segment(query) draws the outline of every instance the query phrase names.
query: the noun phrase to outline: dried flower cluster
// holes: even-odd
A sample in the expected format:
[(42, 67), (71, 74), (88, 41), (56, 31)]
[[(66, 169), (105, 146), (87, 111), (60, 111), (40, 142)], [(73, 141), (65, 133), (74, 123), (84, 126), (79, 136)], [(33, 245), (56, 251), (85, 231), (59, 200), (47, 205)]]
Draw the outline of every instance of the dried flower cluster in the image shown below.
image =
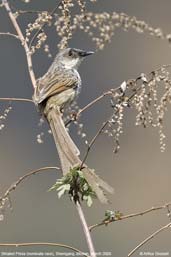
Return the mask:
[[(72, 9), (75, 5), (75, 2), (72, 0), (62, 0), (59, 9), (61, 9), (61, 15), (57, 16), (59, 15), (56, 16), (56, 20), (55, 24), (57, 33), (61, 38), (61, 39), (58, 45), (59, 49), (62, 49), (67, 47), (68, 45), (68, 41), (72, 38), (73, 32), (73, 28), (72, 24), (73, 22), (73, 18), (75, 15), (74, 13), (73, 15)], [(80, 13), (83, 20), (87, 19), (86, 18), (86, 1), (84, 0), (77, 0), (76, 2), (80, 9)], [(92, 1), (90, 2), (94, 2), (96, 1)]]
[(72, 2), (72, 0), (62, 0), (62, 3), (60, 7), (59, 7), (61, 10), (61, 15), (63, 22), (62, 26), (59, 30), (59, 35), (61, 38), (60, 47), (61, 49), (66, 48), (68, 44), (68, 40), (72, 37), (71, 28), (71, 11), (70, 9), (75, 5)]
[[(111, 134), (109, 133), (110, 136), (112, 136), (113, 136), (114, 140), (114, 146), (115, 144), (114, 153), (117, 153), (119, 151), (120, 147), (119, 139), (121, 134), (123, 133), (123, 120), (124, 114), (123, 116), (124, 106), (121, 104), (117, 104), (119, 105), (116, 105), (117, 110), (113, 116), (109, 121), (108, 127), (110, 128)], [(116, 125), (116, 126), (113, 125), (117, 124)]]
[(38, 134), (37, 137), (37, 143), (41, 144), (45, 142), (43, 140), (44, 132), (42, 132)]
[[(166, 145), (165, 143), (164, 124), (164, 120), (165, 114), (171, 101), (171, 79), (169, 69), (170, 65), (164, 66), (157, 70), (152, 72), (148, 75), (142, 74), (136, 79), (129, 80), (126, 82), (122, 83), (119, 89), (123, 94), (115, 94), (112, 98), (112, 107), (114, 108), (114, 112), (109, 120), (107, 124), (108, 128), (102, 132), (106, 133), (109, 136), (113, 136), (116, 146), (115, 152), (119, 151), (119, 137), (123, 130), (123, 112), (124, 108), (135, 108), (136, 112), (137, 112), (135, 125), (141, 125), (145, 128), (149, 126), (149, 125), (155, 128), (158, 128), (159, 133), (160, 145), (161, 153), (165, 150)], [(124, 92), (122, 86), (126, 84), (126, 87), (124, 87)]]
[[(147, 33), (151, 35), (161, 39), (166, 39), (170, 44), (171, 40), (171, 34), (164, 34), (160, 28), (154, 28), (149, 25), (145, 22), (137, 19), (136, 17), (132, 17), (124, 13), (118, 13), (114, 12), (110, 13), (106, 12), (96, 13), (87, 11), (87, 6), (88, 2), (83, 0), (79, 0), (75, 1), (71, 0), (61, 0), (57, 9), (55, 12), (39, 11), (34, 13), (38, 16), (33, 23), (29, 23), (26, 32), (26, 38), (27, 42), (30, 42), (31, 49), (31, 53), (35, 53), (36, 50), (41, 48), (44, 44), (48, 36), (48, 31), (45, 32), (44, 28), (47, 24), (49, 26), (54, 25), (56, 29), (57, 35), (56, 41), (58, 41), (58, 47), (62, 49), (68, 46), (69, 41), (73, 36), (73, 35), (78, 29), (88, 34), (88, 35), (95, 44), (96, 49), (103, 49), (106, 44), (110, 42), (117, 28), (121, 28), (125, 31), (132, 29), (139, 33)], [(49, 51), (49, 47), (46, 43), (46, 47), (44, 47), (45, 53), (46, 51), (50, 57)], [(16, 13), (17, 16), (25, 12), (22, 10), (17, 10)], [(90, 0), (89, 2), (96, 2), (96, 0)], [(35, 39), (36, 43), (32, 44)], [(24, 2), (30, 2), (29, 0)]]
[(82, 139), (83, 139), (85, 144), (88, 144), (87, 138), (87, 134), (84, 131), (84, 124), (82, 123), (77, 119), (76, 120), (76, 116), (80, 109), (76, 101), (74, 101), (65, 111), (63, 118), (67, 128), (69, 129), (71, 122), (70, 123), (71, 119), (76, 127), (77, 131), (77, 135)]
[[(95, 44), (97, 49), (103, 49), (106, 44), (107, 43), (111, 42), (111, 39), (115, 32), (116, 28), (121, 28), (125, 31), (128, 31), (128, 29), (133, 29), (139, 33), (148, 33), (151, 35), (161, 39), (166, 39), (170, 44), (171, 40), (171, 34), (165, 35), (160, 28), (154, 28), (147, 24), (146, 22), (139, 20), (135, 17), (131, 17), (124, 13), (118, 13), (114, 12), (110, 14), (110, 13), (106, 12), (98, 13), (89, 12), (85, 12), (86, 9), (83, 9), (81, 14), (77, 14), (72, 17), (70, 12), (70, 26), (69, 37), (65, 38), (67, 43), (69, 39), (76, 30), (79, 29), (83, 31), (89, 35)], [(63, 30), (65, 22), (65, 16), (60, 16), (62, 17), (58, 17), (55, 24), (58, 35), (62, 37), (64, 34)]]
[[(50, 26), (51, 24), (52, 17), (47, 11), (43, 11), (45, 12), (38, 13), (38, 16), (34, 22), (35, 23), (30, 23), (28, 24), (28, 28), (26, 30), (26, 41), (29, 42), (29, 40), (31, 45), (30, 51), (32, 52), (30, 53), (35, 53), (36, 49), (40, 49), (41, 47), (45, 42), (47, 38), (47, 36), (44, 30), (43, 31), (43, 26), (47, 25)], [(38, 33), (37, 38), (37, 40), (36, 45), (32, 45), (32, 38), (31, 38), (31, 42), (30, 40), (30, 36), (31, 37), (33, 32), (38, 31), (40, 30), (40, 33)], [(49, 52), (49, 48), (46, 44), (46, 46), (45, 50), (48, 52)]]
[(0, 130), (2, 130), (5, 126), (5, 124), (4, 124), (9, 114), (12, 109), (12, 106), (10, 105), (6, 108), (5, 108), (3, 112), (0, 116)]
[(5, 196), (0, 198), (0, 221), (3, 221), (4, 219), (5, 213), (8, 208), (10, 208), (12, 211), (12, 205), (10, 197), (10, 195), (8, 194), (6, 195)]

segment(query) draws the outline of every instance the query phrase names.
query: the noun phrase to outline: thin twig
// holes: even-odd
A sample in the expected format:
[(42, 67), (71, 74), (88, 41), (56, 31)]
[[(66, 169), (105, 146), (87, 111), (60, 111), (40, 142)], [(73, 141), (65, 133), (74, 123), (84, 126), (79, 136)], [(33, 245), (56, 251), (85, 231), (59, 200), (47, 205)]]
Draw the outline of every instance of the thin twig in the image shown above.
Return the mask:
[[(120, 86), (117, 87), (113, 89), (112, 87), (110, 90), (109, 90), (105, 92), (99, 96), (97, 97), (85, 106), (78, 111), (78, 112), (73, 115), (74, 117), (74, 118), (69, 120), (65, 125), (67, 126), (72, 122), (79, 119), (80, 115), (85, 111), (94, 105), (105, 97), (105, 96), (112, 95), (119, 90), (120, 90)], [(150, 72), (148, 75), (152, 74), (154, 72), (160, 71), (162, 67), (163, 68), (167, 68), (171, 67), (171, 64), (166, 64), (168, 65), (162, 65), (164, 66), (160, 67), (154, 71)], [(139, 76), (138, 78), (134, 80), (137, 81), (141, 79)], [(131, 96), (132, 98), (136, 93), (136, 92)]]
[(171, 202), (165, 204), (160, 206), (152, 207), (144, 211), (139, 212), (121, 216), (118, 218), (111, 219), (109, 220), (105, 220), (99, 223), (89, 226), (89, 230), (91, 231), (96, 228), (100, 226), (107, 225), (114, 222), (119, 221), (125, 220), (126, 219), (144, 215), (151, 212), (161, 210), (166, 208), (170, 208), (168, 207), (171, 206)]
[(19, 37), (15, 34), (8, 32), (0, 32), (0, 36), (9, 36), (13, 37), (17, 39), (19, 39)]
[(27, 246), (25, 247), (30, 246), (55, 246), (64, 248), (72, 250), (76, 252), (77, 252), (83, 256), (87, 257), (91, 257), (90, 256), (84, 253), (78, 249), (74, 247), (64, 244), (57, 243), (43, 242), (33, 242), (29, 243), (0, 243), (0, 247), (22, 247), (20, 246), (24, 247)]
[(43, 10), (18, 10), (15, 6), (11, 4), (11, 8), (13, 13), (15, 12), (15, 16), (17, 14), (28, 14), (26, 13), (31, 14), (37, 13), (35, 14), (43, 12)]
[(65, 125), (66, 127), (72, 122), (79, 119), (80, 115), (85, 111), (94, 105), (101, 100), (106, 96), (109, 96), (114, 94), (114, 92), (119, 91), (117, 90), (121, 87), (120, 86), (116, 88), (105, 92), (98, 97), (93, 100), (85, 106), (78, 111), (78, 112), (73, 114), (73, 118), (68, 121), (67, 122)]
[[(105, 97), (105, 96), (112, 95), (122, 88), (119, 86), (113, 89), (112, 87), (110, 90), (109, 90), (105, 92), (99, 96), (97, 97), (89, 103), (84, 107), (82, 108), (74, 115), (75, 119), (72, 119), (67, 122), (67, 125), (69, 125), (72, 121), (76, 119), (76, 120), (79, 119), (81, 113), (82, 113), (91, 107)], [(151, 73), (159, 71), (163, 68), (170, 68), (171, 66), (171, 64), (166, 64), (168, 65), (162, 65), (164, 66), (160, 67), (154, 71), (151, 72), (147, 75), (153, 74)], [(140, 77), (136, 77), (138, 78), (134, 80), (137, 81), (141, 79)], [(130, 97), (132, 97), (136, 94), (134, 94)]]
[(59, 170), (61, 169), (57, 167), (53, 167), (49, 166), (50, 167), (43, 167), (35, 170), (31, 170), (33, 171), (27, 173), (23, 176), (19, 178), (16, 182), (12, 183), (11, 185), (6, 191), (2, 197), (0, 197), (0, 201), (1, 201), (6, 198), (8, 198), (8, 197), (12, 190), (13, 192), (19, 184), (29, 177), (37, 173), (38, 173), (50, 170)]
[[(37, 29), (39, 30), (35, 33), (30, 41), (29, 45), (29, 49), (30, 49), (34, 41), (43, 28), (45, 27), (46, 23), (45, 23), (39, 28), (41, 29)], [(57, 5), (57, 6), (48, 14), (52, 16), (56, 11), (61, 4), (61, 0)]]
[(127, 256), (128, 257), (130, 257), (132, 255), (139, 249), (148, 242), (161, 232), (171, 227), (171, 223), (168, 223), (168, 224), (162, 227), (156, 231), (144, 240), (131, 251)]
[(16, 8), (16, 13), (20, 15), (25, 14), (38, 14), (46, 11), (43, 10), (39, 11), (41, 10), (17, 10)]
[(85, 154), (81, 164), (80, 166), (80, 170), (82, 168), (86, 160), (91, 149), (99, 135), (101, 134), (103, 130), (107, 125), (108, 124), (110, 119), (107, 119), (102, 125), (99, 130), (98, 130), (96, 134), (92, 139), (90, 143), (89, 143)]
[[(88, 109), (88, 108), (92, 107), (92, 105), (96, 104), (98, 102), (103, 98), (106, 96), (114, 94), (112, 93), (114, 92), (110, 90), (108, 91), (103, 93), (103, 94), (96, 98), (92, 101), (89, 103), (84, 107), (78, 111), (77, 116), (79, 117), (81, 113)], [(118, 90), (117, 88), (116, 90)]]
[(33, 103), (35, 102), (31, 99), (21, 98), (0, 98), (0, 101), (14, 101), (25, 102), (29, 102)]
[(81, 222), (84, 232), (86, 238), (87, 244), (89, 248), (90, 254), (91, 257), (96, 257), (96, 255), (93, 243), (91, 236), (86, 220), (81, 206), (79, 202), (77, 200), (76, 203), (76, 207), (79, 214), (79, 215)]
[[(108, 124), (112, 117), (118, 114), (119, 110), (115, 104), (113, 107), (116, 111), (111, 115), (110, 116), (101, 126), (98, 130), (95, 135), (92, 139), (88, 145), (87, 149), (82, 162), (81, 164), (81, 168), (82, 168), (84, 164), (87, 159), (89, 153), (92, 147), (95, 143), (97, 139), (102, 132), (103, 130)], [(103, 98), (106, 94), (104, 93), (103, 94), (95, 99), (82, 109), (78, 112), (78, 116), (76, 113), (76, 117), (79, 117), (80, 113), (85, 110), (92, 106), (92, 105), (96, 103)], [(140, 89), (141, 91), (141, 86), (139, 86), (127, 99), (127, 103), (131, 103), (131, 101), (137, 93)], [(147, 74), (150, 75), (159, 71), (163, 69), (161, 68), (167, 68), (171, 67), (171, 64), (166, 64), (168, 65), (164, 65), (153, 71)], [(114, 96), (117, 91), (122, 91), (121, 86), (118, 87), (110, 90), (106, 92), (108, 95), (110, 91)], [(142, 79), (141, 76), (140, 76), (135, 79), (134, 78), (134, 82), (136, 82)], [(150, 79), (146, 84), (147, 84), (153, 79)], [(122, 92), (121, 94), (121, 96), (123, 96)], [(118, 97), (118, 95), (115, 96)], [(129, 91), (129, 86), (128, 89)], [(124, 93), (125, 95), (125, 92)], [(68, 123), (67, 124), (68, 126)]]

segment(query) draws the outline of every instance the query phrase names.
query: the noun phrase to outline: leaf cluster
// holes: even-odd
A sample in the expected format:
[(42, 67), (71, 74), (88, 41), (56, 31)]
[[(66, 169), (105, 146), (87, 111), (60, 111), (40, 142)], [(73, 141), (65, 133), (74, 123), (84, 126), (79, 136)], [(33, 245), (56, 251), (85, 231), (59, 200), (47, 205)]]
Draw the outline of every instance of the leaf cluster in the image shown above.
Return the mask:
[(56, 190), (59, 198), (60, 198), (65, 194), (69, 194), (70, 197), (74, 202), (82, 200), (82, 201), (86, 201), (86, 202), (89, 207), (91, 206), (93, 202), (93, 198), (97, 197), (96, 196), (95, 192), (92, 189), (85, 178), (84, 177), (82, 171), (77, 167), (75, 167), (69, 171), (66, 175), (56, 181), (56, 182), (49, 190), (49, 191)]

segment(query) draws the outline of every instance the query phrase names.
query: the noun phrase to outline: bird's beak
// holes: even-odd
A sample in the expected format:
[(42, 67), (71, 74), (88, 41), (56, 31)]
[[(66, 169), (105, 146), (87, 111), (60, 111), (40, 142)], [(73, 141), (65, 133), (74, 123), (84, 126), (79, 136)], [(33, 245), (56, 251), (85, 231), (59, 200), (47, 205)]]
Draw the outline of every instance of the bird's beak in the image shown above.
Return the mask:
[(85, 57), (89, 55), (94, 54), (94, 52), (92, 51), (80, 51), (79, 54), (80, 57)]

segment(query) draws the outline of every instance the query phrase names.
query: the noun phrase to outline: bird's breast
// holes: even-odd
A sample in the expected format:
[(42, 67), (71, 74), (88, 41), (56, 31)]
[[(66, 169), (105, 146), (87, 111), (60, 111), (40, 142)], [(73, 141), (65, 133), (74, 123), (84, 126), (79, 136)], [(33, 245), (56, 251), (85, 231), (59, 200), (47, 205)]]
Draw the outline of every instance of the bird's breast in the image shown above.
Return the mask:
[(48, 99), (48, 104), (50, 108), (54, 106), (59, 106), (63, 108), (67, 105), (69, 104), (75, 99), (76, 95), (76, 90), (72, 88), (70, 88), (64, 91), (59, 94), (54, 95)]

